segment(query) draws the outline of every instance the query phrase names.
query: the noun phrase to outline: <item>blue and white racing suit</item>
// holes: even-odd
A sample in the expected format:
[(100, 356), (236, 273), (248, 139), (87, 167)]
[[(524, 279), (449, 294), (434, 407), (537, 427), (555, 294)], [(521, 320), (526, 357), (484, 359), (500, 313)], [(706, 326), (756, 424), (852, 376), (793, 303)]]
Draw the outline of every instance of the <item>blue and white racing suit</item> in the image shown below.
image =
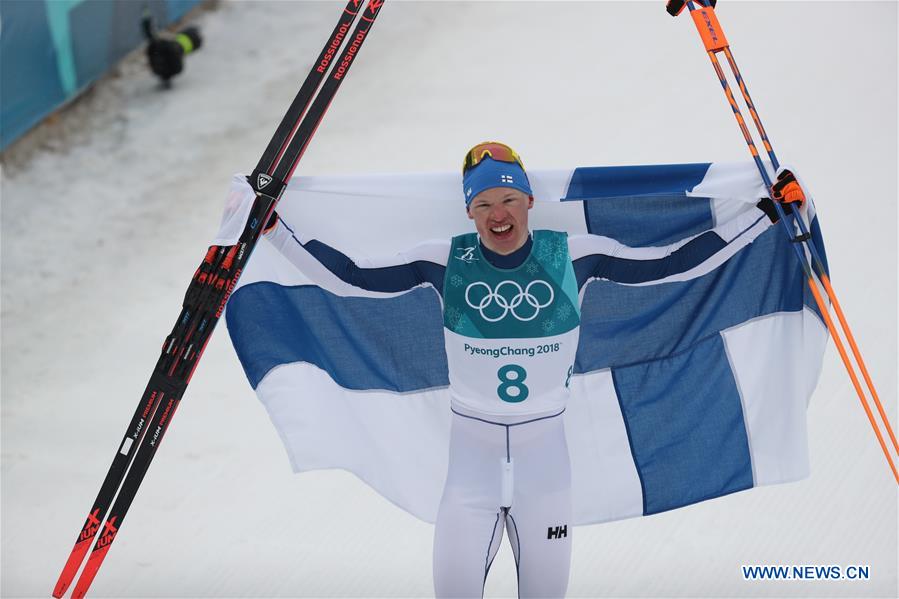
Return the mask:
[(376, 297), (428, 285), (438, 294), (443, 308), (444, 332), (453, 413), (447, 477), (436, 523), (433, 554), (435, 591), (438, 597), (481, 597), (490, 567), (506, 529), (515, 558), (520, 597), (563, 597), (567, 589), (573, 528), (570, 466), (563, 420), (578, 343), (581, 292), (589, 280), (600, 278), (626, 283), (695, 276), (718, 245), (707, 238), (729, 233), (710, 233), (664, 248), (628, 248), (606, 237), (534, 230), (524, 247), (508, 257), (500, 257), (485, 249), (474, 232), (444, 241), (431, 241), (385, 259), (353, 259), (315, 239), (303, 238), (280, 220), (265, 236), (304, 273), (323, 288), (337, 294)]

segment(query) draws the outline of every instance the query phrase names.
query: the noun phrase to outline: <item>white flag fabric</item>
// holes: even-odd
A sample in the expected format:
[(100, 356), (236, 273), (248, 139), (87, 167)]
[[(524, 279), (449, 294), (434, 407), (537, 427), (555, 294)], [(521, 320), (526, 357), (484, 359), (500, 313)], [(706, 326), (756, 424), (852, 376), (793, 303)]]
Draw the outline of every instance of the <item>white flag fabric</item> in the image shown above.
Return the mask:
[[(575, 524), (595, 523), (661, 512), (756, 486), (799, 480), (809, 474), (805, 411), (820, 372), (827, 334), (786, 233), (755, 205), (767, 194), (753, 162), (579, 168), (528, 173), (536, 200), (530, 227), (609, 237), (620, 248), (608, 263), (615, 280), (593, 279), (581, 290), (581, 331), (565, 422), (571, 460)], [(260, 241), (228, 304), (225, 317), (231, 339), (251, 385), (268, 412), (296, 472), (325, 468), (346, 468), (402, 509), (430, 523), (435, 521), (447, 468), (451, 416), (440, 297), (433, 287), (421, 286), (399, 293), (345, 293), (322, 288), (323, 276), (338, 281), (348, 262), (390, 269), (375, 256), (395, 254), (431, 239), (445, 239), (474, 229), (465, 212), (458, 173), (305, 177), (291, 182), (277, 208), (297, 247), (317, 260), (302, 269), (266, 239)], [(247, 219), (254, 196), (244, 177), (235, 175), (215, 245), (234, 245)], [(811, 198), (800, 211), (823, 253), (823, 243)], [(679, 261), (689, 261), (697, 267), (676, 268)]]

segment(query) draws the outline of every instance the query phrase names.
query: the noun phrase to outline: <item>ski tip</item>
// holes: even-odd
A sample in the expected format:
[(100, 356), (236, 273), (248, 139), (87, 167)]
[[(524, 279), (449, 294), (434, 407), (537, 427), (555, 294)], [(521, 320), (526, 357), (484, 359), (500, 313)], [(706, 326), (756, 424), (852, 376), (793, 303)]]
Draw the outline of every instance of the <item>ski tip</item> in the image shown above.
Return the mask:
[(75, 572), (69, 572), (67, 568), (61, 575), (54, 588), (52, 595), (54, 598), (59, 599), (63, 596), (71, 583), (74, 576)]
[(104, 547), (94, 549), (88, 559), (84, 569), (72, 593), (73, 599), (80, 599), (85, 596), (95, 577), (109, 549), (112, 538), (110, 537)]
[[(60, 575), (53, 592), (53, 597), (58, 599), (62, 597), (70, 586), (90, 547), (93, 536), (96, 530), (91, 523), (91, 516), (90, 516), (81, 534), (81, 538), (74, 547)], [(95, 517), (97, 512), (91, 514)]]

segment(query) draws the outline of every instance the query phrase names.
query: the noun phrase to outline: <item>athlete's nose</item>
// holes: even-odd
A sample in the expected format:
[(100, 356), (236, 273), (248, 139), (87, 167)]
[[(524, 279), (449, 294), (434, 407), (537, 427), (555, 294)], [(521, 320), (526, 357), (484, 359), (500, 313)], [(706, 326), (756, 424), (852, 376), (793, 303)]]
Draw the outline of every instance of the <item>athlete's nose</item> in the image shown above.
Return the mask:
[(504, 206), (500, 205), (492, 208), (489, 216), (491, 221), (495, 223), (499, 223), (506, 219), (509, 214), (509, 212)]

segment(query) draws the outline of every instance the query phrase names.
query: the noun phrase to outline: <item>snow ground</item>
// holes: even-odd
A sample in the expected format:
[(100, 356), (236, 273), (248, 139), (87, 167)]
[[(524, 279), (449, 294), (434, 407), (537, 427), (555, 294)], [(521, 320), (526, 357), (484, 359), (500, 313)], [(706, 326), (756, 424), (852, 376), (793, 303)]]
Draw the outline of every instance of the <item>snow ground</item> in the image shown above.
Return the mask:
[[(217, 224), (230, 175), (252, 168), (336, 19), (341, 3), (245, 2), (226, 2), (196, 18), (207, 39), (171, 92), (162, 92), (136, 56), (48, 125), (4, 154), (2, 188), (2, 596), (48, 597), (181, 303), (183, 291)], [(748, 155), (688, 17), (671, 20), (659, 2), (388, 3), (296, 174), (456, 169), (463, 151), (483, 138), (502, 138), (517, 148), (531, 168), (745, 159)], [(222, 326), (215, 337), (92, 591), (96, 597), (430, 596), (432, 527), (395, 508), (347, 472), (325, 471), (294, 476), (275, 432), (248, 386)], [(569, 597), (897, 596), (897, 489), (832, 346), (809, 411), (812, 478), (796, 484), (758, 489), (653, 517), (575, 529)], [(796, 167), (815, 195), (837, 289), (888, 409), (896, 423), (897, 369), (897, 3), (722, 2), (718, 12), (778, 154)], [(740, 564), (870, 564), (871, 579), (863, 582), (744, 582)], [(516, 596), (515, 568), (505, 543), (486, 582), (487, 597)]]

